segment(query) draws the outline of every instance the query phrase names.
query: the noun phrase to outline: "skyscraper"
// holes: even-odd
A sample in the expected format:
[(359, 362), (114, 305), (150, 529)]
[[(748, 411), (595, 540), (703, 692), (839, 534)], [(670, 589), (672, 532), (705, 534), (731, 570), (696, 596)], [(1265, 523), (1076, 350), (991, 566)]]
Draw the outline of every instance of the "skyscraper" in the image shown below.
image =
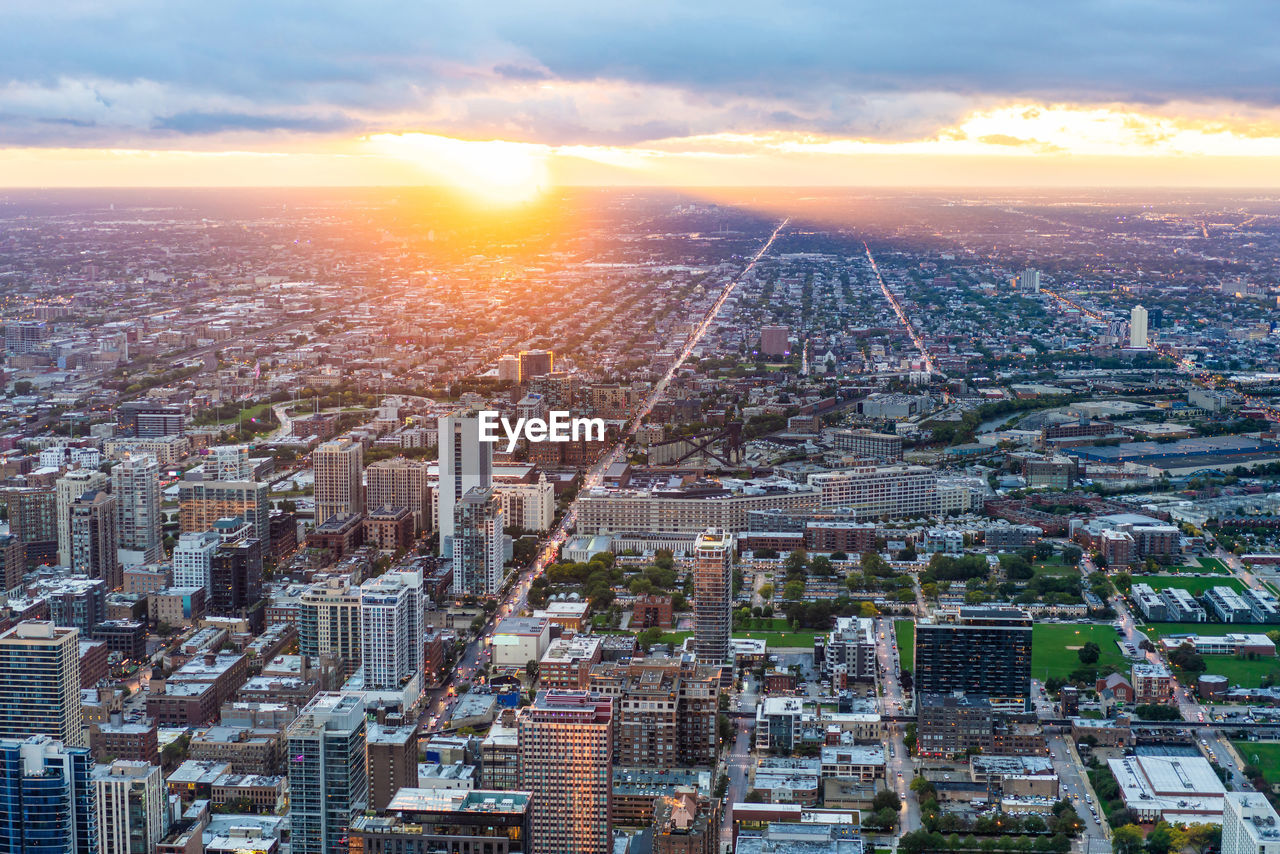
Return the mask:
[(158, 561), (161, 557), (162, 546), (159, 477), (160, 468), (157, 458), (150, 454), (127, 454), (111, 471), (112, 491), (117, 503), (119, 561), (126, 566)]
[(1016, 608), (980, 607), (960, 607), (954, 622), (936, 622), (923, 619), (917, 622), (914, 655), (914, 687), (917, 694), (962, 692), (988, 697), (993, 707), (1007, 711), (1023, 711), (1030, 700), (1030, 668), (1032, 645), (1032, 621), (1026, 612)]
[(96, 805), (99, 854), (141, 854), (154, 851), (168, 829), (169, 817), (166, 789), (162, 769), (147, 762), (123, 760), (117, 760), (108, 765), (95, 767), (92, 774)]
[(423, 653), (423, 624), (422, 577), (420, 571), (398, 571), (388, 573), (365, 582), (360, 589), (361, 656), (365, 688), (373, 690), (394, 690), (402, 688), (407, 678), (417, 674), (422, 685)]
[(694, 553), (695, 561), (694, 570), (695, 622), (694, 647), (699, 663), (720, 665), (731, 663), (730, 642), (732, 594), (731, 567), (733, 540), (731, 535), (721, 529), (708, 529), (696, 540)]
[(343, 854), (348, 850), (347, 835), (352, 819), (366, 809), (368, 802), (366, 724), (363, 697), (357, 694), (321, 693), (312, 699), (288, 728), (288, 775), (290, 788), (292, 832), (292, 849), (295, 854)]
[(583, 692), (541, 692), (533, 704), (519, 712), (518, 733), (520, 759), (520, 789), (532, 793), (532, 854), (609, 854), (612, 850), (611, 800), (613, 711), (612, 701)]
[(91, 779), (93, 761), (88, 748), (63, 744), (43, 734), (21, 739), (0, 739), (0, 850), (10, 854), (93, 854), (99, 852), (94, 788)]
[(1131, 310), (1130, 325), (1130, 349), (1146, 349), (1148, 333), (1148, 314), (1144, 306), (1138, 305)]
[(313, 454), (315, 481), (314, 491), (315, 501), (315, 523), (317, 527), (337, 515), (363, 514), (365, 505), (361, 481), (362, 473), (363, 445), (348, 439), (337, 439), (321, 444)]
[(86, 492), (105, 489), (110, 484), (110, 477), (105, 473), (94, 469), (78, 468), (67, 472), (55, 482), (58, 542), (58, 565), (72, 566), (71, 545), (71, 505)]
[(79, 632), (73, 628), (56, 627), (50, 622), (27, 621), (17, 624), (0, 636), (0, 738), (26, 737), (33, 734), (48, 735), (71, 747), (83, 745), (79, 666)]
[(504, 518), (501, 499), (492, 487), (470, 489), (456, 505), (452, 553), (453, 569), (452, 591), (456, 594), (493, 595), (499, 591), (504, 577)]
[(439, 418), (439, 486), (437, 494), (441, 550), (443, 556), (452, 555), (455, 521), (455, 509), (458, 503), (470, 489), (492, 487), (492, 443), (480, 441), (478, 418), (471, 412), (460, 412)]
[(104, 580), (108, 588), (114, 590), (123, 586), (123, 576), (118, 558), (117, 527), (117, 502), (113, 495), (101, 490), (91, 490), (82, 495), (70, 505), (71, 567), (73, 572)]

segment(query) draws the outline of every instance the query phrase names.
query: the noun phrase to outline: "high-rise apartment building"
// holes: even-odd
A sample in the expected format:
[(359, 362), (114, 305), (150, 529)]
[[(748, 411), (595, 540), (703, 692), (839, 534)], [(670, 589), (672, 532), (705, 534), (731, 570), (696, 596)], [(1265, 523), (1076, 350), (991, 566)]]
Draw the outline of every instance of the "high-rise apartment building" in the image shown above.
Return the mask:
[(20, 739), (0, 739), (0, 849), (9, 854), (99, 854), (95, 794), (91, 778), (93, 760), (88, 747), (66, 746), (43, 734)]
[(1018, 278), (1019, 290), (1022, 293), (1028, 293), (1032, 294), (1039, 293), (1041, 288), (1041, 274), (1038, 269), (1029, 267), (1024, 269), (1020, 274)]
[(53, 623), (29, 621), (17, 624), (0, 636), (0, 738), (26, 737), (34, 734), (50, 736), (69, 746), (85, 745), (80, 697), (79, 632), (73, 628), (55, 627)]
[(505, 524), (500, 497), (492, 487), (470, 489), (456, 505), (452, 554), (453, 581), (451, 590), (456, 594), (493, 595), (499, 591), (504, 577), (505, 547), (503, 531)]
[(212, 555), (210, 565), (210, 578), (209, 611), (211, 615), (246, 618), (254, 631), (261, 631), (265, 622), (265, 602), (262, 587), (263, 552), (261, 543), (246, 527), (244, 536), (223, 541)]
[(694, 647), (698, 660), (705, 664), (717, 665), (732, 664), (730, 645), (732, 594), (731, 564), (734, 545), (732, 536), (722, 530), (708, 529), (695, 542), (693, 575), (695, 606)]
[(199, 587), (210, 591), (210, 571), (213, 556), (221, 543), (221, 538), (215, 530), (181, 533), (173, 552), (173, 587)]
[(367, 741), (369, 784), (369, 809), (380, 812), (384, 810), (398, 791), (404, 788), (416, 788), (418, 784), (418, 735), (416, 726), (385, 726), (372, 723), (367, 725)]
[(250, 480), (214, 480), (206, 479), (185, 479), (179, 483), (179, 520), (181, 533), (194, 533), (212, 530), (219, 519), (239, 517), (252, 526), (254, 536), (262, 542), (264, 550), (270, 545), (270, 503), (268, 498), (269, 484)]
[(331, 653), (343, 658), (345, 672), (350, 675), (360, 663), (361, 653), (360, 608), (360, 589), (352, 587), (346, 579), (334, 578), (311, 585), (303, 592), (299, 600), (297, 620), (299, 636), (299, 652), (318, 660), (322, 653)]
[(117, 527), (117, 503), (115, 497), (102, 490), (92, 490), (81, 495), (70, 507), (71, 560), (70, 565), (73, 572), (104, 580), (108, 589), (119, 589), (123, 584), (123, 575), (118, 556)]
[(355, 514), (362, 515), (365, 507), (362, 483), (363, 447), (360, 443), (347, 439), (337, 439), (321, 444), (313, 453), (314, 472), (315, 524), (319, 526), (334, 516)]
[(292, 851), (296, 854), (344, 854), (349, 850), (348, 833), (352, 820), (368, 807), (368, 786), (365, 708), (361, 694), (320, 693), (307, 704), (287, 730), (287, 768), (290, 792), (292, 833)]
[(1227, 792), (1224, 797), (1222, 821), (1221, 854), (1280, 854), (1280, 817), (1263, 794), (1255, 792)]
[(104, 490), (110, 483), (110, 477), (105, 473), (95, 469), (80, 468), (70, 470), (55, 482), (58, 543), (58, 565), (68, 566), (72, 565), (71, 550), (71, 505), (86, 492)]
[(405, 571), (387, 573), (363, 583), (360, 590), (361, 659), (364, 672), (364, 686), (371, 690), (396, 690), (402, 688), (407, 680), (416, 674), (423, 685), (423, 621), (424, 609), (421, 571)]
[(611, 700), (581, 692), (541, 692), (533, 704), (520, 711), (518, 722), (520, 761), (520, 789), (532, 793), (532, 854), (609, 854), (612, 850), (611, 812), (613, 711)]
[(716, 763), (717, 725), (721, 670), (718, 666), (701, 664), (688, 655), (682, 658), (642, 658), (623, 663), (602, 663), (592, 669), (588, 683), (590, 693), (614, 700), (614, 764), (620, 767), (652, 768), (709, 767)]
[(551, 350), (528, 350), (519, 352), (520, 382), (527, 382), (533, 378), (550, 374), (554, 372), (554, 356)]
[(914, 689), (918, 695), (926, 693), (949, 694), (955, 691), (987, 697), (994, 709), (1006, 711), (1023, 711), (1030, 701), (1032, 621), (1026, 612), (1016, 608), (982, 607), (961, 607), (952, 623), (924, 619), (917, 621), (914, 657)]
[(18, 537), (11, 534), (0, 535), (0, 582), (5, 592), (13, 593), (20, 589), (26, 570), (25, 548), (22, 542)]
[(492, 443), (480, 441), (479, 420), (473, 413), (460, 412), (439, 418), (439, 485), (437, 494), (441, 555), (451, 556), (454, 535), (456, 506), (471, 489), (492, 487)]
[(54, 487), (14, 487), (0, 490), (0, 500), (6, 504), (10, 533), (18, 538), (23, 544), (27, 568), (32, 569), (41, 565), (55, 563), (57, 559), (58, 538), (56, 493)]
[(167, 832), (169, 824), (168, 794), (161, 768), (143, 761), (117, 760), (108, 765), (97, 766), (92, 773), (96, 804), (99, 854), (148, 854), (157, 850), (158, 844)]
[(156, 456), (148, 454), (128, 454), (111, 470), (112, 492), (117, 502), (118, 548), (121, 563), (126, 566), (156, 562), (162, 558), (161, 513), (159, 479), (160, 467)]
[(788, 326), (770, 325), (761, 327), (760, 338), (760, 351), (763, 355), (774, 356), (783, 356), (789, 351), (790, 328)]
[(1137, 305), (1131, 310), (1130, 323), (1130, 339), (1129, 346), (1133, 349), (1146, 349), (1148, 345), (1147, 341), (1148, 335), (1148, 312), (1143, 306)]
[(387, 507), (408, 509), (413, 516), (415, 534), (420, 534), (429, 530), (431, 523), (431, 491), (428, 478), (429, 464), (425, 461), (397, 457), (372, 463), (365, 468), (367, 506), (371, 508)]

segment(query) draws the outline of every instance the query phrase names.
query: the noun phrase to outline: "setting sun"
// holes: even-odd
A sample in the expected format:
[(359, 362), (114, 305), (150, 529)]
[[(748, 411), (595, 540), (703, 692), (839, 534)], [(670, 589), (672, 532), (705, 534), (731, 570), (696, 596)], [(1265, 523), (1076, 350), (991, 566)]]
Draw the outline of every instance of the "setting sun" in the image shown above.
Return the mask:
[(427, 173), (432, 182), (447, 185), (486, 205), (517, 205), (533, 201), (547, 188), (549, 181), (547, 161), (551, 149), (543, 145), (495, 140), (473, 141), (423, 133), (377, 134), (367, 139), (377, 153), (405, 160)]

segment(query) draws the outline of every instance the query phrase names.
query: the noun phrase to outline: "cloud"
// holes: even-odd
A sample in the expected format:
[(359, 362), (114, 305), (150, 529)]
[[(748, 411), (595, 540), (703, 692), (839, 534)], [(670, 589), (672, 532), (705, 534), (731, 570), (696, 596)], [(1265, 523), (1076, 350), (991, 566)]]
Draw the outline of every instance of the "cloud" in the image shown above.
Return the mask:
[(1267, 0), (1239, 0), (1226, 4), (1170, 0), (1081, 0), (1053, 4), (1006, 0), (935, 0), (875, 5), (844, 0), (797, 0), (784, 8), (763, 0), (652, 0), (643, 4), (569, 0), (538, 4), (501, 0), (480, 4), (415, 4), (396, 0), (173, 3), (168, 0), (9, 0), (0, 53), (0, 144), (78, 146), (120, 143), (163, 146), (176, 135), (199, 138), (367, 133), (408, 129), (502, 135), (555, 144), (629, 144), (672, 136), (781, 130), (884, 140), (928, 138), (973, 112), (1012, 102), (1146, 105), (1211, 104), (1226, 121), (1280, 106), (1279, 6)]

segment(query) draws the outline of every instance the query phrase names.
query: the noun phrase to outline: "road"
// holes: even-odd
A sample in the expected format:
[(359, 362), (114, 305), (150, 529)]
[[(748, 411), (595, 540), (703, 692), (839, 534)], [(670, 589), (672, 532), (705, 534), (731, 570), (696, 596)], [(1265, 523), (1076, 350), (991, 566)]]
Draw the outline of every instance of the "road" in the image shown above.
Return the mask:
[[(742, 803), (747, 793), (749, 769), (753, 764), (750, 755), (752, 739), (751, 720), (744, 718), (737, 718), (735, 725), (734, 744), (725, 759), (724, 773), (728, 776), (729, 782), (725, 804)], [(725, 808), (722, 812), (721, 840), (722, 846), (732, 838), (732, 809)]]
[[(478, 636), (468, 640), (453, 670), (441, 685), (429, 691), (419, 721), (420, 732), (440, 731), (444, 722), (444, 711), (458, 682), (470, 682), (488, 654), (480, 646), (492, 633), (496, 621), (510, 614), (518, 614), (526, 608), (528, 592), (533, 579), (552, 562), (575, 528), (577, 501), (570, 505), (559, 523), (548, 537), (533, 564), (512, 582)], [(784, 218), (743, 268), (727, 282), (720, 295), (691, 333), (680, 353), (653, 388), (613, 447), (588, 469), (579, 490), (579, 495), (599, 485), (609, 467), (625, 455), (627, 443), (664, 392), (675, 373), (679, 371), (708, 330), (729, 296), (743, 277), (749, 273), (772, 246), (790, 220)]]
[(1106, 854), (1112, 850), (1109, 835), (1101, 805), (1091, 795), (1079, 757), (1067, 742), (1064, 734), (1048, 734), (1046, 738), (1055, 770), (1059, 777), (1060, 785), (1060, 798), (1071, 801), (1083, 825), (1083, 833), (1077, 842), (1083, 851), (1095, 854)]
[[(894, 722), (885, 722), (886, 786), (899, 794), (902, 804), (898, 835), (921, 828), (919, 804), (908, 788), (916, 773), (915, 764), (905, 744), (905, 725)], [(882, 690), (881, 715), (902, 715), (911, 706), (911, 698), (903, 691), (899, 677), (900, 663), (894, 630), (894, 620), (889, 617), (878, 617), (873, 630), (884, 638), (878, 638), (877, 647), (879, 682)]]

